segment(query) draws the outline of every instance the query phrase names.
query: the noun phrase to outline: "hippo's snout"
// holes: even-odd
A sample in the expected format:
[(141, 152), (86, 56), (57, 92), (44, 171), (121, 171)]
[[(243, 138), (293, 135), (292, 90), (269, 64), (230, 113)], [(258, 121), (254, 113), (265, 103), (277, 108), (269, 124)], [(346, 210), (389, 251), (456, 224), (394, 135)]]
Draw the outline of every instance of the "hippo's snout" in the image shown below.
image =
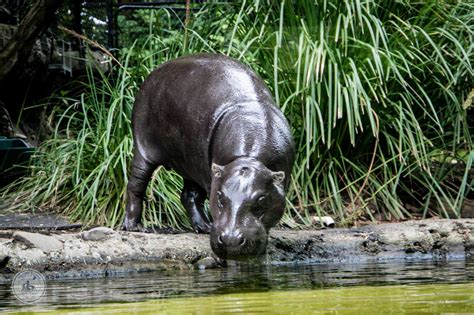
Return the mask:
[(250, 231), (242, 231), (238, 229), (231, 230), (227, 229), (220, 231), (214, 228), (211, 232), (211, 248), (221, 259), (242, 260), (249, 259), (249, 258), (262, 256), (265, 253), (267, 240), (267, 232), (263, 229), (253, 229)]
[(246, 241), (246, 239), (239, 230), (234, 230), (233, 232), (227, 231), (226, 231), (222, 233), (217, 237), (217, 241), (219, 246), (232, 247), (241, 247), (245, 245)]

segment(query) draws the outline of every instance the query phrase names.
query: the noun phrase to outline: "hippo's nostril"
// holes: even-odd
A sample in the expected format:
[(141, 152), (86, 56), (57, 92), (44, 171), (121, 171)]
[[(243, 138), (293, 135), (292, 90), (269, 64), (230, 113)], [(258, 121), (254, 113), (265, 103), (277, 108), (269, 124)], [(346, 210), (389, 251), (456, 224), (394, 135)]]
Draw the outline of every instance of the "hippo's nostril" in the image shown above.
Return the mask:
[(232, 248), (236, 248), (241, 247), (245, 245), (247, 241), (245, 237), (240, 233), (236, 235), (230, 235), (226, 233), (223, 233), (217, 236), (217, 244), (221, 247)]

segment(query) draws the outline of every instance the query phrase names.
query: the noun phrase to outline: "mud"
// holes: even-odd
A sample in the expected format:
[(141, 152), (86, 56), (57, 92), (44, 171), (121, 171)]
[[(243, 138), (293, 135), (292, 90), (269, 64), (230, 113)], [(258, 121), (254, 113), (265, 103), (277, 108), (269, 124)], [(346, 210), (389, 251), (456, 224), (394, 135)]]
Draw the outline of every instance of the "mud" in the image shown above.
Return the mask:
[[(10, 281), (16, 272), (29, 268), (37, 270), (52, 278), (104, 277), (118, 274), (173, 269), (207, 268), (225, 266), (226, 262), (215, 258), (209, 246), (209, 236), (191, 233), (173, 234), (151, 234), (116, 231), (104, 228), (97, 228), (93, 230), (78, 232), (53, 231), (31, 232), (8, 230), (0, 231), (0, 282)], [(320, 230), (297, 230), (275, 229), (271, 233), (266, 257), (257, 263), (278, 264), (286, 263), (349, 262), (364, 262), (374, 260), (397, 260), (418, 259), (441, 260), (467, 259), (474, 257), (474, 219), (461, 219), (451, 220), (431, 219), (427, 220), (368, 225), (358, 228), (340, 228)], [(47, 246), (49, 242), (55, 246)]]

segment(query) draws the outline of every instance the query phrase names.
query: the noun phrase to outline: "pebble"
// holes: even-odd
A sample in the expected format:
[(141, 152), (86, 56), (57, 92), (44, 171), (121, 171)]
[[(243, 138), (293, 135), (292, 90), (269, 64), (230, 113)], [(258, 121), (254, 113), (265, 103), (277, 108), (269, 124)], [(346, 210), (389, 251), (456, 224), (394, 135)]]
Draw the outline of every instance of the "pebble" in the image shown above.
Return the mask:
[(211, 269), (219, 267), (218, 266), (217, 260), (212, 257), (206, 257), (201, 259), (195, 264), (195, 267), (199, 270)]
[(91, 229), (87, 231), (82, 232), (81, 235), (82, 239), (88, 241), (99, 241), (109, 239), (112, 235), (116, 233), (115, 231), (109, 228), (105, 227), (97, 227)]

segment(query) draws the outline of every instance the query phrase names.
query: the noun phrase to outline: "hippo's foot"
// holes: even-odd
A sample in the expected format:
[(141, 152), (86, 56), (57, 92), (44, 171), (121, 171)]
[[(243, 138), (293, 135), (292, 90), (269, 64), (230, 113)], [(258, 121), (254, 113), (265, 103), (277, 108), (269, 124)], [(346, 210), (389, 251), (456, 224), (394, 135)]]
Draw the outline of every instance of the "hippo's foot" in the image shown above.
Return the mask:
[(212, 226), (210, 223), (203, 221), (205, 220), (201, 220), (197, 222), (192, 222), (192, 226), (195, 233), (200, 234), (210, 234)]
[(150, 233), (150, 231), (149, 229), (144, 227), (141, 223), (134, 222), (130, 220), (125, 219), (125, 221), (122, 227), (122, 230), (126, 231), (135, 232)]

